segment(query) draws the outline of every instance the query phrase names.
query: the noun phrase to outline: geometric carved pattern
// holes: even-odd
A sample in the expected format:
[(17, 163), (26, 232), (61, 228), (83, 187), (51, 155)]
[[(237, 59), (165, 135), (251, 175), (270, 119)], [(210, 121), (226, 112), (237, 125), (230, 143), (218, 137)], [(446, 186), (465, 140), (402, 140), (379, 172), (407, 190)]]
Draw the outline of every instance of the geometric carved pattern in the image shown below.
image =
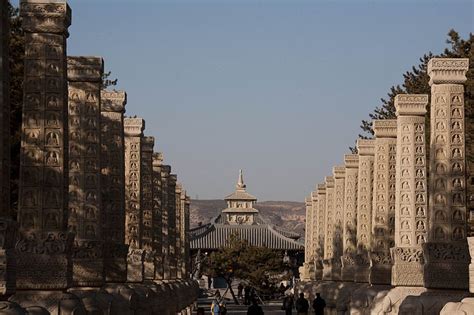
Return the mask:
[(178, 240), (177, 235), (177, 201), (176, 194), (177, 174), (170, 174), (168, 178), (168, 199), (167, 197), (168, 204), (169, 240), (170, 274), (171, 279), (177, 279), (177, 244)]
[(356, 252), (357, 236), (357, 190), (358, 178), (359, 156), (356, 154), (347, 154), (344, 156), (345, 168), (345, 183), (344, 202), (343, 225), (343, 255), (341, 259), (342, 266), (341, 275), (343, 281), (354, 281), (354, 256)]
[(464, 94), (464, 88), (463, 84), (466, 80), (466, 73), (469, 67), (467, 58), (432, 58), (428, 64), (428, 73), (430, 77), (431, 92), (430, 143), (430, 191), (429, 209), (430, 227), (429, 242), (424, 247), (426, 260), (425, 271), (425, 287), (432, 288), (441, 288), (464, 289), (468, 288), (468, 272), (469, 258), (466, 241), (467, 231), (466, 168)]
[(394, 246), (395, 197), (396, 171), (396, 152), (397, 120), (388, 119), (386, 120), (373, 120), (373, 129), (376, 137), (375, 141), (374, 178), (373, 190), (372, 237), (371, 262), (370, 279), (371, 283), (384, 284), (390, 284), (391, 280), (391, 269), (390, 248)]
[(355, 277), (355, 282), (369, 282), (369, 252), (371, 248), (372, 236), (372, 196), (373, 188), (374, 156), (374, 140), (357, 139), (357, 147), (359, 155), (359, 162), (357, 192), (357, 253), (355, 261), (356, 268)]
[(404, 94), (396, 96), (395, 103), (397, 118), (397, 134), (395, 212), (395, 232), (394, 236), (395, 246), (392, 250), (392, 257), (394, 261), (392, 272), (392, 285), (404, 285), (423, 286), (423, 259), (399, 259), (399, 257), (411, 257), (404, 254), (405, 252), (418, 253), (416, 257), (422, 257), (422, 244), (426, 242), (428, 226), (427, 213), (426, 162), (425, 133), (425, 122), (426, 106), (428, 102), (428, 95), (415, 95)]
[[(20, 230), (20, 239), (32, 245), (31, 251), (23, 251), (22, 242), (15, 244), (18, 256), (17, 289), (66, 288), (71, 280), (70, 266), (71, 238), (66, 234), (67, 226), (67, 209), (68, 203), (67, 188), (68, 161), (67, 156), (68, 143), (67, 130), (67, 98), (66, 40), (71, 19), (70, 9), (65, 1), (59, 1), (52, 3), (42, 3), (20, 2), (20, 12), (22, 19), (22, 26), (25, 32), (25, 41), (22, 124), (21, 132), (20, 173), (18, 219)], [(65, 251), (56, 251), (51, 255), (40, 255), (34, 250), (41, 250), (41, 246), (47, 242), (48, 235), (63, 235), (54, 242)], [(52, 276), (53, 271), (56, 275)]]
[[(73, 286), (100, 286), (103, 282), (103, 261), (102, 227), (103, 211), (100, 186), (101, 144), (100, 108), (101, 108), (100, 92), (103, 69), (103, 59), (96, 57), (68, 57), (67, 61), (69, 82), (68, 89), (69, 98), (68, 103), (69, 113), (68, 117), (69, 127), (69, 198), (68, 229), (76, 235), (73, 252)], [(46, 144), (54, 144), (60, 140), (57, 134), (52, 131), (46, 131)]]
[(306, 218), (305, 227), (305, 261), (306, 263), (310, 263), (313, 257), (312, 256), (312, 229), (313, 211), (311, 199), (311, 197), (306, 197), (305, 200), (306, 209), (306, 213), (305, 218)]
[(154, 265), (155, 267), (154, 261), (155, 253), (153, 249), (153, 232), (154, 228), (153, 223), (153, 196), (152, 160), (154, 141), (154, 137), (142, 137), (141, 156), (141, 178), (142, 194), (141, 203), (142, 221), (141, 248), (145, 250), (145, 279), (153, 279), (155, 274)]
[(169, 191), (168, 186), (169, 178), (171, 171), (171, 166), (167, 165), (161, 165), (161, 174), (162, 196), (162, 245), (163, 267), (163, 280), (171, 280), (170, 269), (170, 243), (171, 239), (170, 234), (170, 215), (168, 197), (169, 199)]
[(163, 280), (163, 252), (162, 248), (163, 244), (162, 225), (162, 191), (161, 168), (163, 158), (161, 153), (153, 153), (153, 223), (154, 227), (153, 234), (153, 249), (156, 254), (155, 259), (155, 280)]

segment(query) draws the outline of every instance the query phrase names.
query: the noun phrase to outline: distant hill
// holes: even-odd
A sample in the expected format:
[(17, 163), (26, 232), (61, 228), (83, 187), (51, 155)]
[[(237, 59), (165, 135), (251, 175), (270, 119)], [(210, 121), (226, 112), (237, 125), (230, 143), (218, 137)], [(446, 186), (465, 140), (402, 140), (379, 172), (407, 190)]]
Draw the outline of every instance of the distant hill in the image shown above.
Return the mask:
[[(266, 201), (256, 203), (255, 208), (259, 210), (262, 216), (270, 222), (275, 225), (300, 234), (302, 236), (304, 236), (305, 204), (302, 202), (278, 201)], [(201, 221), (203, 225), (209, 222), (211, 218), (219, 214), (222, 209), (226, 208), (226, 202), (223, 200), (191, 200), (190, 219), (191, 227), (196, 227)]]

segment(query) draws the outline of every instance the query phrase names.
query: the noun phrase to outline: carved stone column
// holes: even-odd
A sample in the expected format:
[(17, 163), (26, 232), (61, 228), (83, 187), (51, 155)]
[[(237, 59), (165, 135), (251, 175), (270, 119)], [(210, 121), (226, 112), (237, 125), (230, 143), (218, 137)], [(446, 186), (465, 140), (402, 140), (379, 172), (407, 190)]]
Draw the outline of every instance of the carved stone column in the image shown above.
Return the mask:
[[(68, 106), (69, 112), (68, 118), (69, 126), (69, 212), (68, 229), (76, 235), (73, 250), (73, 286), (89, 286), (94, 287), (101, 286), (104, 282), (104, 268), (102, 222), (102, 208), (100, 184), (101, 147), (100, 138), (101, 89), (103, 70), (103, 60), (99, 57), (67, 57), (67, 68), (69, 84), (68, 90), (69, 94)], [(59, 141), (59, 135), (53, 132), (48, 132), (45, 139), (46, 145), (57, 145)]]
[(370, 284), (390, 284), (392, 265), (390, 250), (394, 245), (395, 202), (396, 170), (396, 150), (397, 120), (390, 119), (373, 121), (373, 129), (376, 137), (375, 142), (373, 197), (372, 222), (372, 243), (370, 255), (371, 262), (370, 273)]
[(153, 241), (154, 228), (153, 207), (153, 178), (152, 159), (154, 143), (154, 137), (148, 137), (142, 137), (141, 160), (142, 194), (142, 202), (141, 206), (143, 227), (142, 228), (142, 234), (141, 239), (142, 247), (145, 251), (144, 270), (144, 277), (148, 280), (153, 280), (155, 276), (155, 264), (154, 259), (156, 254), (154, 250)]
[[(316, 190), (311, 193), (311, 205), (312, 209), (311, 211), (312, 215), (311, 230), (311, 247), (310, 252), (312, 257), (310, 261), (311, 267), (311, 273), (310, 277), (313, 281), (318, 278), (320, 279), (322, 275), (322, 271), (320, 268), (319, 271), (316, 268), (317, 261), (318, 241), (319, 237), (318, 230), (318, 206), (319, 208), (318, 200), (317, 187)], [(320, 273), (319, 275), (316, 275), (317, 270)]]
[(312, 220), (313, 222), (312, 202), (311, 197), (305, 197), (305, 207), (306, 211), (305, 222), (305, 260), (303, 266), (301, 275), (302, 279), (306, 281), (310, 280), (310, 270), (312, 262), (313, 257), (312, 248)]
[(127, 278), (127, 261), (128, 247), (125, 243), (125, 185), (124, 142), (124, 116), (126, 101), (126, 93), (123, 91), (109, 91), (101, 90), (101, 148), (101, 179), (102, 201), (103, 208), (102, 215), (102, 227), (103, 239), (107, 242), (104, 250), (105, 260), (105, 282), (125, 282)]
[(163, 264), (163, 280), (171, 280), (170, 269), (170, 218), (169, 220), (170, 215), (168, 199), (169, 199), (169, 189), (168, 184), (171, 171), (171, 167), (168, 165), (162, 165), (161, 170), (162, 196), (162, 242)]
[(4, 0), (0, 0), (0, 134), (1, 132), (0, 141), (0, 234), (2, 241), (0, 244), (0, 296), (12, 294), (15, 290), (15, 286), (16, 262), (13, 248), (17, 235), (17, 225), (11, 218), (12, 214), (10, 208), (10, 95), (8, 53), (9, 23), (8, 1)]
[(185, 241), (185, 263), (186, 269), (185, 278), (188, 279), (190, 278), (191, 270), (191, 266), (190, 245), (190, 237), (189, 233), (190, 227), (190, 212), (191, 198), (185, 193), (185, 217), (184, 221)]
[(318, 211), (317, 209), (318, 214), (317, 239), (317, 247), (315, 261), (315, 274), (316, 280), (322, 280), (323, 276), (323, 264), (325, 244), (325, 231), (326, 227), (325, 223), (326, 213), (326, 184), (317, 184)]
[(18, 220), (20, 227), (20, 238), (16, 245), (17, 261), (17, 289), (66, 289), (71, 283), (72, 277), (71, 252), (74, 235), (67, 232), (67, 217), (68, 197), (67, 192), (68, 174), (67, 89), (66, 40), (71, 19), (71, 10), (65, 1), (23, 1), (19, 3), (25, 37), (24, 84), (24, 98), (21, 143)]
[(423, 267), (424, 262), (422, 244), (426, 241), (428, 224), (427, 209), (426, 164), (425, 131), (425, 122), (426, 106), (428, 102), (428, 95), (406, 94), (408, 95), (396, 95), (395, 103), (397, 118), (396, 192), (395, 209), (395, 247), (391, 249), (393, 265), (392, 270), (392, 285), (399, 286), (424, 286)]
[(372, 217), (373, 168), (374, 158), (374, 140), (367, 140), (359, 139), (357, 142), (357, 147), (359, 154), (359, 168), (357, 189), (358, 193), (357, 200), (357, 253), (355, 257), (355, 271), (356, 269), (354, 280), (361, 283), (369, 282), (369, 267), (370, 263), (369, 258), (369, 254), (371, 247)]
[(168, 181), (168, 204), (169, 234), (169, 240), (170, 274), (170, 278), (173, 280), (177, 279), (177, 231), (176, 227), (177, 221), (177, 215), (176, 194), (177, 174), (170, 174)]
[(162, 280), (163, 278), (163, 241), (163, 234), (162, 207), (162, 188), (161, 169), (163, 158), (161, 153), (153, 153), (153, 224), (154, 228), (153, 233), (153, 249), (155, 252), (155, 280)]
[(428, 64), (428, 73), (430, 77), (431, 93), (430, 143), (429, 206), (429, 242), (424, 245), (425, 265), (425, 287), (434, 288), (468, 289), (468, 271), (469, 257), (466, 239), (467, 231), (466, 220), (466, 174), (464, 100), (464, 85), (469, 59), (432, 58)]
[(356, 154), (348, 154), (344, 156), (345, 168), (345, 182), (344, 205), (344, 212), (343, 216), (344, 220), (343, 227), (343, 255), (341, 259), (342, 266), (341, 271), (341, 276), (343, 281), (347, 281), (349, 282), (354, 281), (355, 265), (355, 259), (357, 240), (357, 190), (359, 166), (359, 156)]
[(143, 220), (142, 205), (142, 200), (143, 196), (142, 189), (142, 182), (141, 151), (143, 132), (146, 124), (142, 118), (124, 118), (125, 147), (125, 211), (126, 215), (125, 228), (125, 243), (129, 245), (129, 249), (127, 261), (127, 282), (142, 282), (144, 278), (144, 251), (142, 247)]
[(176, 224), (177, 234), (177, 278), (182, 280), (185, 274), (184, 265), (185, 264), (184, 259), (184, 253), (185, 255), (184, 246), (184, 216), (185, 196), (185, 192), (183, 189), (182, 185), (178, 183), (176, 186), (177, 216), (176, 214), (177, 220)]
[(335, 274), (333, 277), (334, 280), (341, 280), (341, 258), (343, 254), (343, 230), (344, 214), (345, 172), (345, 166), (336, 166), (333, 168), (334, 184), (334, 250), (334, 265), (338, 267), (335, 268)]
[(335, 198), (334, 185), (335, 181), (333, 176), (328, 176), (325, 178), (326, 190), (326, 209), (325, 226), (326, 224), (324, 245), (325, 243), (323, 266), (323, 280), (340, 280), (340, 266), (339, 257), (336, 257), (336, 226), (335, 228), (336, 223), (334, 203)]

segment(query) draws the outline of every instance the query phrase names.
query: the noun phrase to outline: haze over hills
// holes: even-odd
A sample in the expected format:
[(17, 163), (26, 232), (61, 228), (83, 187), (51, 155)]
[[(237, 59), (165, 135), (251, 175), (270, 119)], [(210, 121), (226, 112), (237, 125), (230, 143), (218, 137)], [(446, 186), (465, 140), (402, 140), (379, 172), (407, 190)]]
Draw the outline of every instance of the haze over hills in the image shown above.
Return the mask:
[[(259, 210), (262, 216), (271, 223), (282, 228), (298, 233), (302, 236), (304, 235), (305, 206), (303, 202), (281, 201), (264, 201), (255, 204), (255, 208)], [(191, 200), (190, 217), (190, 221), (191, 227), (196, 227), (201, 221), (204, 225), (209, 222), (211, 218), (219, 214), (226, 206), (226, 201), (219, 199), (214, 199), (210, 200)]]

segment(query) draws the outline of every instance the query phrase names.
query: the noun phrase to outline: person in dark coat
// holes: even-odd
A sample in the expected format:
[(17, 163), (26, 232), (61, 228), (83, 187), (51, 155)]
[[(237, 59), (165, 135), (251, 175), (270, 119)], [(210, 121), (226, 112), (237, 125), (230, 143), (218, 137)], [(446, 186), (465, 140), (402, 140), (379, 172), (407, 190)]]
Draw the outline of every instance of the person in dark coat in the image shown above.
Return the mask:
[(244, 291), (244, 303), (245, 305), (249, 305), (250, 303), (250, 294), (251, 290), (250, 286), (246, 285), (248, 286), (245, 286)]
[(241, 298), (243, 297), (242, 293), (244, 288), (242, 284), (243, 283), (239, 283), (238, 288), (237, 286), (238, 292), (238, 298), (242, 299)]
[(316, 315), (324, 315), (324, 309), (326, 306), (325, 300), (322, 297), (321, 299), (320, 293), (316, 293), (316, 297), (313, 301), (312, 306)]
[(296, 302), (295, 305), (297, 312), (298, 315), (307, 315), (308, 313), (309, 307), (309, 303), (304, 297), (304, 293), (300, 293), (299, 297)]
[(264, 313), (262, 309), (258, 304), (258, 302), (256, 299), (252, 299), (252, 305), (248, 307), (247, 315), (264, 315)]
[(289, 295), (286, 295), (283, 301), (283, 305), (282, 309), (285, 310), (285, 315), (292, 315), (293, 306), (294, 306), (293, 296), (291, 294), (287, 294)]

